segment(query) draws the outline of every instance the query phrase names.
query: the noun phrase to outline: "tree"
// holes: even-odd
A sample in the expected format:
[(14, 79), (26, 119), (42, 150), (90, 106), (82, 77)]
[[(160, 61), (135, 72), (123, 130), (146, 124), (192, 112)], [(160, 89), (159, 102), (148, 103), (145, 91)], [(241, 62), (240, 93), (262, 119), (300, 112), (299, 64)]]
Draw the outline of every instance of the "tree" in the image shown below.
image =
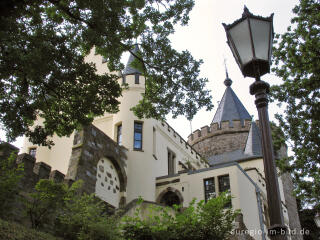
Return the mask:
[(276, 75), (283, 79), (283, 83), (277, 86), (273, 86), (271, 91), (273, 99), (277, 100), (285, 105), (285, 111), (283, 115), (276, 116), (286, 136), (292, 144), (292, 148), (294, 155), (291, 159), (289, 166), (293, 174), (296, 187), (297, 196), (306, 204), (320, 208), (320, 146), (320, 80), (320, 17), (319, 13), (320, 9), (320, 5), (319, 1), (313, 0), (300, 0), (300, 3), (293, 10), (296, 16), (291, 20), (292, 26), (288, 27), (287, 32), (277, 37), (277, 44), (273, 53), (275, 65), (273, 69)]
[(29, 194), (29, 198), (26, 199), (26, 212), (30, 219), (31, 224), (33, 228), (40, 228), (47, 224), (51, 225), (56, 217), (58, 209), (61, 209), (64, 205), (64, 200), (68, 194), (68, 188), (65, 184), (61, 183), (55, 183), (54, 181), (46, 179), (42, 179), (35, 185), (35, 192)]
[[(207, 80), (199, 77), (199, 67), (202, 62), (194, 59), (188, 51), (178, 52), (171, 47), (168, 36), (173, 33), (175, 24), (187, 25), (188, 15), (194, 4), (192, 0), (116, 0), (100, 1), (72, 0), (18, 1), (6, 0), (1, 2), (0, 21), (0, 119), (10, 141), (23, 134), (36, 144), (48, 145), (52, 144), (47, 138), (55, 133), (59, 136), (70, 135), (75, 129), (92, 122), (94, 117), (107, 112), (112, 113), (118, 111), (118, 98), (121, 94), (121, 88), (115, 79), (119, 78), (115, 73), (124, 67), (120, 60), (122, 53), (128, 51), (132, 53), (133, 42), (137, 40), (141, 51), (136, 57), (142, 66), (143, 74), (146, 78), (146, 90), (140, 105), (134, 109), (138, 117), (149, 117), (162, 118), (171, 111), (174, 117), (185, 114), (190, 120), (198, 110), (205, 106), (210, 110), (212, 106), (209, 91), (204, 88)], [(102, 55), (107, 61), (110, 74), (97, 75), (95, 65), (84, 62), (84, 58), (94, 46), (97, 53)], [(30, 128), (38, 116), (44, 120), (43, 125)]]
[(238, 212), (225, 207), (231, 200), (231, 196), (226, 194), (221, 194), (220, 196), (210, 199), (206, 204), (203, 200), (197, 203), (196, 204), (194, 199), (187, 208), (181, 211), (181, 206), (175, 206), (174, 210), (170, 208), (160, 208), (151, 209), (150, 216), (141, 219), (139, 207), (133, 217), (125, 217), (122, 226), (123, 239), (128, 239), (141, 240), (145, 239), (164, 240), (199, 240), (214, 239), (218, 240), (226, 239), (230, 236), (233, 226), (233, 222)]
[[(16, 165), (16, 158), (17, 156), (16, 151), (11, 151), (11, 155), (9, 152), (9, 157), (6, 156), (0, 158), (0, 216), (7, 218), (11, 208), (12, 208), (18, 194), (19, 190), (19, 182), (23, 176), (23, 164)], [(6, 143), (0, 143), (0, 150), (3, 155), (6, 150)]]

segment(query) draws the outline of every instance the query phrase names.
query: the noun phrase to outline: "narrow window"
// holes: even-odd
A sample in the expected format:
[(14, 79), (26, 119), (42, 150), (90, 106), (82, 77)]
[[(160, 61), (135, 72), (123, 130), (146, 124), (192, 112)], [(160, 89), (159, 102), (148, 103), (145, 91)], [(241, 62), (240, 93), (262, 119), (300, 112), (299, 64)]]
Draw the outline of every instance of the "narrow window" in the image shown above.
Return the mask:
[(211, 199), (216, 197), (216, 193), (215, 186), (214, 177), (206, 179), (202, 180), (204, 181), (204, 188), (205, 198), (205, 202), (206, 202)]
[(156, 130), (153, 126), (153, 155), (156, 159)]
[(135, 84), (139, 84), (139, 74), (135, 74)]
[(126, 82), (126, 76), (122, 76), (122, 84), (123, 86)]
[(29, 151), (29, 155), (33, 156), (35, 159), (36, 155), (36, 148), (30, 148)]
[(122, 124), (121, 124), (117, 126), (117, 141), (118, 145), (122, 145)]
[(170, 150), (168, 148), (168, 175), (172, 175), (175, 174), (175, 153), (174, 153)]
[[(220, 193), (225, 192), (229, 195), (231, 194), (230, 189), (230, 182), (229, 175), (222, 175), (224, 176), (220, 176), (218, 177), (219, 187), (219, 191)], [(225, 207), (231, 207), (231, 199), (226, 205)]]
[(140, 122), (134, 122), (134, 150), (142, 150), (142, 123)]
[(219, 187), (219, 192), (221, 193), (226, 191), (230, 191), (230, 184), (229, 175), (223, 175), (225, 176), (220, 176), (218, 177)]

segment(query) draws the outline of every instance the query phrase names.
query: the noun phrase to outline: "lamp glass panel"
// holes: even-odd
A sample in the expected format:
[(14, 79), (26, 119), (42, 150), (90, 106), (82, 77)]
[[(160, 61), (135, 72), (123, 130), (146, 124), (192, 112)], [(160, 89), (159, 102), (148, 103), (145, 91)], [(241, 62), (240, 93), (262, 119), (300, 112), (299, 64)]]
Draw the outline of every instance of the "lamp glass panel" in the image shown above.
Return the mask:
[(245, 20), (239, 23), (230, 29), (229, 32), (233, 42), (234, 42), (236, 50), (238, 51), (242, 65), (244, 65), (251, 61), (253, 58), (252, 48), (251, 44), (250, 33), (248, 23), (248, 19)]
[(272, 40), (270, 43), (270, 28), (272, 24), (272, 23), (267, 21), (255, 19), (250, 18), (250, 23), (252, 31), (252, 35), (256, 57), (257, 59), (261, 59), (267, 61), (269, 61), (268, 57), (269, 57), (270, 44), (272, 44)]

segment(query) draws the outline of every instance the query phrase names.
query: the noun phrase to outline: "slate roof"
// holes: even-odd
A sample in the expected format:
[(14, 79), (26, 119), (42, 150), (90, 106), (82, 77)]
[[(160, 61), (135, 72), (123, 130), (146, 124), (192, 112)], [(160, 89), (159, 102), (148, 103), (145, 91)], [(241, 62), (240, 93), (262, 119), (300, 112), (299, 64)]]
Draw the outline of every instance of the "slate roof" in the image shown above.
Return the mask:
[(251, 120), (251, 117), (237, 96), (231, 88), (232, 80), (227, 76), (226, 80), (224, 82), (226, 86), (226, 89), (222, 98), (220, 102), (217, 110), (212, 121), (212, 123), (219, 123), (219, 124), (223, 121), (229, 121), (231, 127), (232, 125), (232, 120), (240, 120), (243, 126), (244, 124), (244, 120)]
[(254, 121), (253, 123), (252, 121), (251, 125), (247, 140), (246, 145), (244, 152), (246, 155), (257, 156), (262, 156), (262, 148), (261, 143), (260, 130)]
[[(139, 74), (143, 74), (140, 71), (131, 66), (131, 64), (134, 60), (135, 58), (133, 54), (132, 56), (131, 52), (128, 60), (128, 61), (124, 70), (123, 71), (123, 75), (128, 75)], [(133, 51), (132, 51), (134, 54), (138, 52), (139, 50), (138, 44), (135, 44)]]
[(246, 143), (245, 149), (239, 149), (234, 151), (228, 152), (222, 153), (224, 154), (214, 155), (208, 157), (209, 165), (212, 166), (219, 164), (239, 161), (247, 159), (250, 159), (262, 157), (262, 151), (261, 142), (260, 131), (258, 127), (255, 122), (252, 122), (251, 125)]

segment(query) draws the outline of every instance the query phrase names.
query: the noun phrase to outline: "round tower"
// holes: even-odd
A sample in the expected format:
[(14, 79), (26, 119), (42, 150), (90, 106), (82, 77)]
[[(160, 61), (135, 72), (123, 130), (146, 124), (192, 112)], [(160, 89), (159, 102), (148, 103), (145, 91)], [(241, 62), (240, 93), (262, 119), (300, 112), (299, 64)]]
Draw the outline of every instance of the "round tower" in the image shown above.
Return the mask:
[[(127, 174), (128, 178), (127, 193), (127, 203), (141, 195), (145, 200), (154, 201), (155, 199), (155, 187), (154, 164), (152, 155), (153, 129), (155, 123), (155, 119), (138, 119), (130, 109), (136, 105), (142, 99), (142, 95), (145, 90), (145, 78), (140, 71), (131, 65), (135, 58), (131, 53), (128, 62), (123, 72), (121, 80), (119, 78), (120, 84), (125, 84), (129, 87), (123, 90), (122, 95), (119, 99), (120, 103), (119, 112), (113, 115), (113, 126), (112, 133), (114, 140), (128, 149), (127, 155), (128, 159), (127, 164)], [(133, 53), (137, 53), (139, 50), (136, 44)]]
[(196, 149), (201, 154), (209, 159), (213, 156), (236, 151), (243, 151), (245, 148), (251, 123), (251, 117), (231, 87), (233, 81), (227, 76), (224, 82), (226, 89), (215, 114), (210, 126), (203, 127), (199, 130), (194, 131), (188, 138), (188, 143)]

